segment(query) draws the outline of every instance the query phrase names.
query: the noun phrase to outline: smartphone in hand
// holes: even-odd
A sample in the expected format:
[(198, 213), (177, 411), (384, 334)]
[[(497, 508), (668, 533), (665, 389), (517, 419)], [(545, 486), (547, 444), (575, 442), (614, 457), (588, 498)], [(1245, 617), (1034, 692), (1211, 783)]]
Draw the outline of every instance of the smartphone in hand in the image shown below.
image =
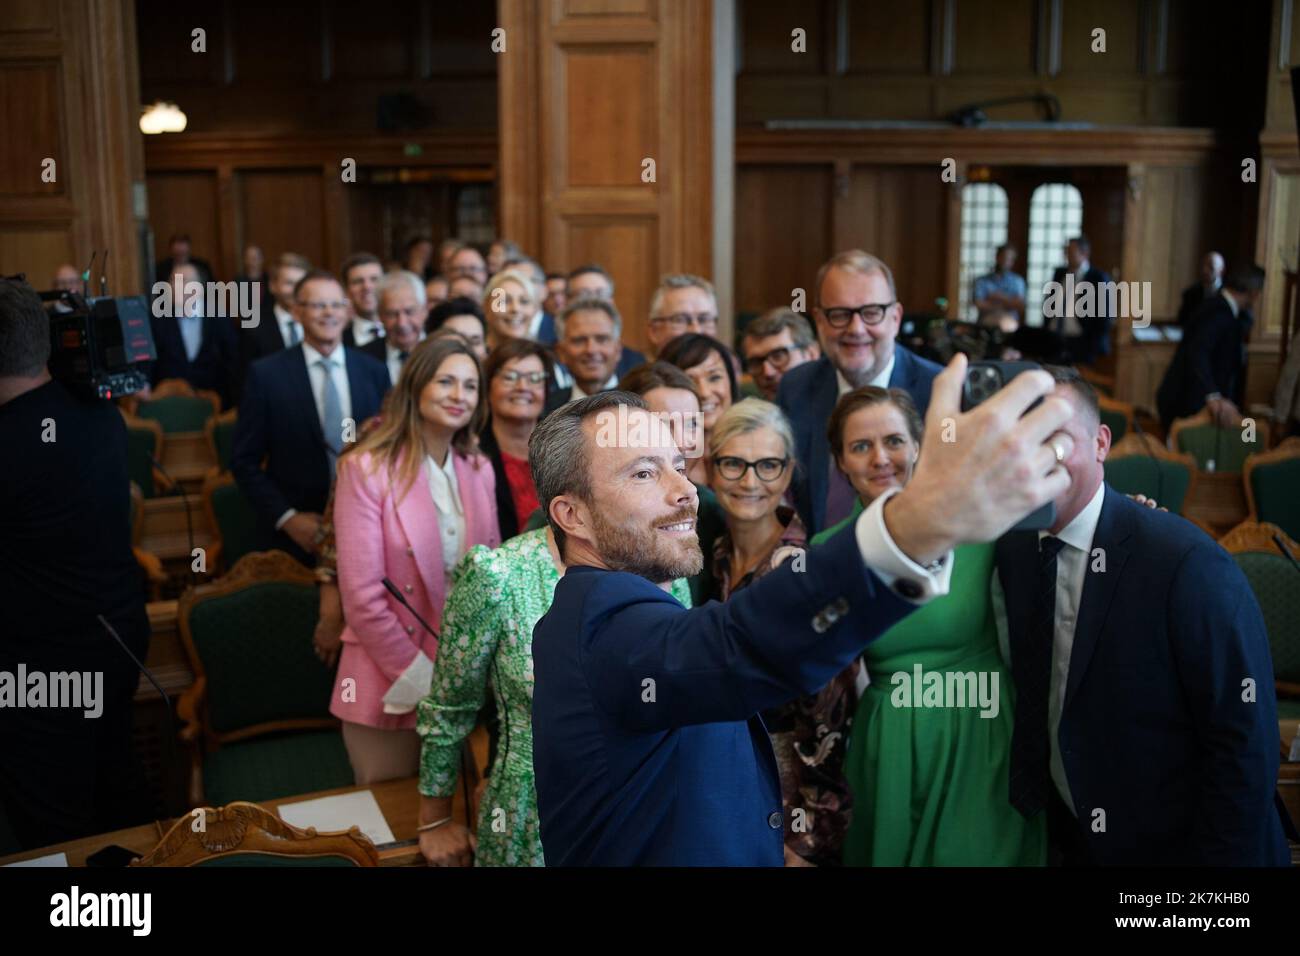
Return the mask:
[[(1037, 370), (1042, 367), (1033, 361), (975, 361), (968, 365), (962, 396), (962, 410), (967, 411), (993, 396), (1017, 375), (1027, 371)], [(1028, 515), (1009, 530), (1016, 531), (1033, 531), (1050, 529), (1056, 521), (1056, 511), (1054, 502), (1048, 502)], [(1030, 406), (1030, 411), (1041, 402), (1041, 398)]]

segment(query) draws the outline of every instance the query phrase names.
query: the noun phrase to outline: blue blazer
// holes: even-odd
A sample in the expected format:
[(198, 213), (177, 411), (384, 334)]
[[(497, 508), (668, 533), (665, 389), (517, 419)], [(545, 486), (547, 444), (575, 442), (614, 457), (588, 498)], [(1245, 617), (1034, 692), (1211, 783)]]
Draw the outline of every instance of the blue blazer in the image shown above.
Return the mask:
[(806, 568), (797, 572), (788, 564), (766, 575), (722, 605), (716, 602), (688, 611), (658, 586), (634, 574), (571, 565), (557, 585), (551, 607), (534, 628), (533, 760), (542, 840), (546, 865), (640, 865), (779, 866), (783, 865), (782, 802), (777, 764), (759, 711), (819, 689), (860, 653), (863, 647), (915, 607), (892, 593), (864, 566), (852, 525), (808, 554)]
[[(838, 383), (835, 368), (827, 357), (799, 366), (782, 376), (776, 401), (790, 421), (795, 439), (795, 456), (800, 467), (796, 469), (791, 487), (795, 506), (810, 536), (826, 528), (825, 511), (831, 453), (827, 432), (827, 423), (838, 400)], [(943, 368), (895, 343), (895, 363), (888, 386), (902, 389), (910, 395), (924, 419), (928, 407), (933, 379)]]
[(175, 316), (150, 317), (157, 356), (150, 373), (151, 384), (170, 378), (181, 378), (197, 389), (215, 390), (221, 398), (223, 410), (238, 404), (239, 356), (238, 339), (231, 318), (203, 317), (200, 349), (192, 362), (188, 359), (178, 321)]
[(553, 347), (557, 341), (557, 337), (554, 317), (551, 313), (543, 311), (542, 318), (538, 333), (537, 340), (540, 344)]
[[(327, 451), (301, 343), (258, 359), (249, 367), (231, 454), (231, 470), (237, 482), (257, 513), (264, 546), (280, 548), (302, 558), (303, 554), (285, 533), (275, 531), (274, 524), (287, 509), (324, 513), (331, 484)], [(378, 412), (390, 385), (387, 366), (367, 355), (343, 346), (354, 420), (358, 425)]]
[[(1279, 766), (1279, 742), (1273, 670), (1264, 622), (1247, 580), (1231, 557), (1194, 525), (1177, 516), (1147, 509), (1107, 487), (1092, 547), (1104, 552), (1105, 571), (1090, 557), (1077, 620), (1059, 731), (1059, 746), (1080, 826), (1095, 861), (1108, 865), (1288, 865), (1290, 858), (1274, 799)], [(1007, 534), (997, 545), (998, 570), (1005, 593), (1014, 679), (1025, 679), (1017, 666), (1029, 636), (1037, 557), (1037, 532)], [(1242, 702), (1244, 679), (1254, 680), (1258, 700)], [(1098, 808), (1105, 811), (1105, 832), (1093, 832)]]

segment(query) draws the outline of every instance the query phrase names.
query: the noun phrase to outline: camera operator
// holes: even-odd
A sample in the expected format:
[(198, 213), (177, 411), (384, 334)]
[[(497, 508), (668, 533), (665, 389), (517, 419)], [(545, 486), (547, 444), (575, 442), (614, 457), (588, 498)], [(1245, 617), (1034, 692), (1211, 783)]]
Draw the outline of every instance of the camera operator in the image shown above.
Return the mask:
[[(131, 748), (133, 695), (139, 678), (137, 667), (97, 619), (102, 614), (138, 659), (143, 660), (150, 635), (141, 573), (133, 558), (125, 424), (117, 409), (109, 402), (83, 402), (50, 376), (51, 325), (39, 297), (24, 281), (0, 280), (0, 444), (6, 464), (0, 470), (0, 599), (5, 625), (0, 632), (0, 675), (14, 693), (0, 696), (0, 807), (23, 848), (39, 847), (137, 823), (148, 817), (151, 809)], [(53, 673), (76, 674), (84, 703), (98, 680), (93, 706), (71, 706), (53, 693)], [(49, 691), (43, 700), (29, 690), (35, 674), (44, 673)]]

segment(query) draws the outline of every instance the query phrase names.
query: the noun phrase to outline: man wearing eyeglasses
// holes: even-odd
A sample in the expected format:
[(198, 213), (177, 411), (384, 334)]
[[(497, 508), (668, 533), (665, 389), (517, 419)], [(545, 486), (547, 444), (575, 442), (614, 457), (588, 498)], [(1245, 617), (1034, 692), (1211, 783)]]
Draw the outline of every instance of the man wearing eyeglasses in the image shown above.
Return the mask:
[(896, 342), (903, 312), (891, 270), (882, 260), (859, 249), (839, 253), (820, 268), (813, 290), (813, 314), (824, 357), (787, 372), (778, 386), (777, 401), (789, 418), (794, 431), (797, 460), (803, 465), (792, 484), (797, 509), (810, 535), (837, 523), (852, 512), (855, 493), (832, 459), (825, 426), (840, 396), (862, 386), (897, 387), (908, 392), (923, 417), (928, 409), (932, 382), (942, 367), (915, 354)]
[(782, 307), (771, 310), (750, 322), (745, 328), (741, 348), (746, 370), (765, 399), (775, 402), (780, 381), (786, 373), (820, 356), (820, 350), (810, 326), (805, 318), (789, 308)]
[(346, 442), (354, 441), (359, 424), (377, 413), (391, 384), (385, 364), (342, 343), (350, 306), (341, 283), (327, 271), (310, 271), (294, 287), (293, 315), (302, 327), (303, 341), (253, 362), (249, 369), (231, 456), (231, 472), (258, 515), (262, 548), (278, 548), (311, 566), (337, 458)]
[(663, 276), (651, 302), (648, 338), (653, 353), (657, 356), (671, 340), (687, 333), (697, 333), (717, 337), (717, 305), (714, 290), (710, 282), (698, 276), (682, 273)]

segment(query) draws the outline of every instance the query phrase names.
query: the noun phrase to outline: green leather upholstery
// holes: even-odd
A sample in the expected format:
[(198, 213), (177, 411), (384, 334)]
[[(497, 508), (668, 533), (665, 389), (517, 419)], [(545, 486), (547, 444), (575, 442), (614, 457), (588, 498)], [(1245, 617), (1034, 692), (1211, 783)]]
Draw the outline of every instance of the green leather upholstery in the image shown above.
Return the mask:
[(1117, 444), (1127, 432), (1127, 417), (1121, 412), (1100, 408), (1100, 419), (1102, 423), (1108, 426), (1112, 434), (1112, 445)]
[(231, 568), (246, 554), (258, 550), (260, 541), (256, 514), (252, 506), (236, 484), (229, 484), (214, 489), (211, 496), (211, 505), (222, 544), (222, 560), (226, 568)]
[(356, 862), (346, 857), (335, 855), (307, 856), (295, 855), (277, 855), (261, 853), (234, 853), (208, 859), (194, 865), (202, 867), (357, 867)]
[(1181, 514), (1191, 479), (1191, 471), (1187, 466), (1179, 462), (1158, 459), (1145, 455), (1128, 455), (1121, 458), (1109, 459), (1104, 463), (1104, 473), (1107, 482), (1116, 490), (1124, 494), (1144, 494), (1172, 512)]
[(128, 425), (127, 430), (128, 477), (139, 486), (144, 497), (149, 498), (154, 497), (156, 492), (153, 477), (152, 458), (158, 458), (156, 435), (151, 429), (133, 428)]
[(229, 466), (233, 445), (236, 426), (236, 422), (218, 422), (214, 425), (213, 434), (213, 439), (217, 456), (218, 465), (221, 471), (229, 471)]
[(1259, 441), (1248, 443), (1242, 441), (1242, 429), (1224, 429), (1209, 425), (1199, 425), (1181, 430), (1177, 437), (1178, 451), (1192, 454), (1196, 459), (1201, 470), (1209, 470), (1209, 462), (1214, 461), (1214, 472), (1241, 473), (1246, 457), (1263, 450)]
[[(273, 722), (300, 719), (330, 719), (328, 708), (335, 675), (313, 655), (312, 638), (318, 615), (318, 597), (314, 585), (270, 580), (198, 603), (189, 614), (190, 635), (207, 681), (207, 707), (212, 732), (224, 734)], [(203, 757), (205, 800), (216, 807), (238, 800), (259, 801), (351, 785), (355, 782), (339, 730), (281, 732), (225, 744)]]
[(278, 734), (225, 745), (205, 757), (203, 771), (205, 801), (214, 806), (223, 806), (235, 801), (258, 802), (354, 785), (354, 776), (340, 732), (332, 730)]
[(140, 403), (137, 412), (137, 417), (155, 420), (161, 424), (165, 433), (203, 431), (207, 421), (216, 412), (210, 400), (202, 398), (187, 396), (170, 396)]
[(1256, 552), (1247, 552), (1233, 555), (1244, 572), (1261, 607), (1267, 628), (1276, 680), (1300, 684), (1300, 573), (1281, 555)]
[(1300, 540), (1300, 457), (1256, 465), (1251, 469), (1250, 482), (1258, 512), (1257, 521), (1277, 524), (1292, 540)]

